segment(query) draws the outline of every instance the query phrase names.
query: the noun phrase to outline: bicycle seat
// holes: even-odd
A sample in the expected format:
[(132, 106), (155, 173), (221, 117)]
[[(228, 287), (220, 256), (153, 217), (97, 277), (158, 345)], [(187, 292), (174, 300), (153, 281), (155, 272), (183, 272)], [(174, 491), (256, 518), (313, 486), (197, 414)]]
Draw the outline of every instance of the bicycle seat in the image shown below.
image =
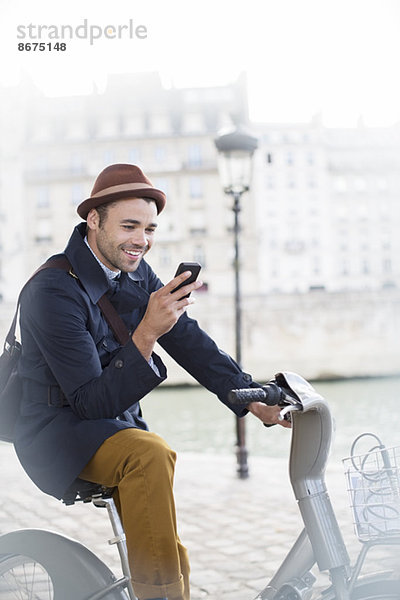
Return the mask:
[(91, 482), (78, 478), (68, 487), (61, 500), (66, 505), (72, 505), (76, 502), (81, 501), (85, 503), (90, 502), (94, 496), (95, 497), (109, 498), (113, 495), (114, 488), (109, 488), (102, 485)]

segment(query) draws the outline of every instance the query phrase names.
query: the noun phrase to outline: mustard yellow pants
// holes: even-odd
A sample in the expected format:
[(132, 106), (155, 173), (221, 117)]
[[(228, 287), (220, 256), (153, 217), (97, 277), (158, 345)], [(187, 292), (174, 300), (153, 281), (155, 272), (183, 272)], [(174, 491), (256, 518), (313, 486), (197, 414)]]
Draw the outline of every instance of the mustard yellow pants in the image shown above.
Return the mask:
[(162, 438), (155, 434), (138, 429), (130, 428), (118, 432), (104, 442), (80, 474), (81, 478), (110, 487), (116, 487), (114, 498), (125, 530), (130, 568), (134, 590), (139, 600), (155, 598), (168, 598), (168, 600), (189, 600), (189, 563), (186, 549), (180, 542), (177, 531), (173, 484), (176, 455)]

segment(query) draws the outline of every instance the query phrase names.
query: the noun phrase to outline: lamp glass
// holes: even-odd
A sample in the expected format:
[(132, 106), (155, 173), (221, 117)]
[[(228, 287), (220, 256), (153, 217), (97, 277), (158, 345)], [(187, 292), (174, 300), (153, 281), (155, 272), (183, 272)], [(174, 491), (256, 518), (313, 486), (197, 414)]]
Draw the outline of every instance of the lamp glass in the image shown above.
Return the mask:
[(234, 150), (230, 151), (220, 152), (218, 156), (219, 170), (222, 184), (226, 193), (242, 193), (250, 188), (252, 167), (252, 154), (247, 151), (239, 150)]

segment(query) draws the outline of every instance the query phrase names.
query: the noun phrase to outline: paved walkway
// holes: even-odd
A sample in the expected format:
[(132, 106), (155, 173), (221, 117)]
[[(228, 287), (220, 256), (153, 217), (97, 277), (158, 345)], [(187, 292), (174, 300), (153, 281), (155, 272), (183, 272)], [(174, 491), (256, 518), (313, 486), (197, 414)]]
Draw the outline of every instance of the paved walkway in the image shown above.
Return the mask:
[[(301, 522), (287, 476), (287, 461), (283, 459), (249, 457), (251, 476), (246, 480), (238, 480), (236, 472), (235, 457), (183, 453), (179, 455), (175, 484), (180, 535), (190, 553), (192, 569), (192, 600), (208, 598), (218, 600), (251, 600), (267, 583), (301, 529)], [(58, 501), (40, 492), (30, 481), (21, 468), (10, 445), (0, 443), (1, 504), (0, 531), (5, 532), (17, 528), (36, 527), (54, 530), (74, 538), (85, 544), (115, 571), (119, 572), (117, 551), (106, 543), (112, 535), (105, 510), (82, 504), (66, 507)], [(327, 481), (331, 497), (351, 555), (355, 556), (359, 546), (353, 530), (341, 464), (328, 468)], [(380, 549), (373, 557), (374, 568), (387, 560), (386, 550)], [(318, 576), (317, 588), (326, 584), (326, 575)], [(389, 563), (399, 562), (398, 558), (389, 557)]]

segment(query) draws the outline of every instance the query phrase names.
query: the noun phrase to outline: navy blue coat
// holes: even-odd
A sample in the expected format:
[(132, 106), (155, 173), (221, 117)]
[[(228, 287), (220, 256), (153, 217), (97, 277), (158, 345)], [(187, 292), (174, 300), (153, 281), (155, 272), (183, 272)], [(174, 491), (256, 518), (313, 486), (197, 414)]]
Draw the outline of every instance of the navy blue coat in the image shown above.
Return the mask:
[[(18, 456), (28, 475), (43, 491), (60, 498), (104, 440), (123, 428), (131, 427), (148, 428), (141, 416), (139, 401), (166, 378), (166, 370), (160, 358), (153, 352), (153, 359), (159, 370), (159, 377), (130, 340), (122, 348), (116, 341), (96, 303), (109, 287), (106, 276), (84, 241), (86, 224), (82, 223), (75, 228), (65, 251), (76, 277), (60, 269), (44, 269), (29, 283), (22, 294), (20, 316), (22, 351), (19, 369), (23, 382), (23, 397), (20, 417), (17, 424), (15, 445)], [(161, 346), (202, 385), (214, 393), (235, 412), (226, 398), (230, 389), (251, 386), (251, 380), (227, 354), (219, 350), (211, 338), (198, 326), (197, 322), (183, 314), (172, 330), (158, 340)], [(109, 298), (132, 333), (143, 316), (151, 293), (163, 285), (146, 262), (142, 260), (137, 270), (138, 282), (123, 276), (120, 290)]]

